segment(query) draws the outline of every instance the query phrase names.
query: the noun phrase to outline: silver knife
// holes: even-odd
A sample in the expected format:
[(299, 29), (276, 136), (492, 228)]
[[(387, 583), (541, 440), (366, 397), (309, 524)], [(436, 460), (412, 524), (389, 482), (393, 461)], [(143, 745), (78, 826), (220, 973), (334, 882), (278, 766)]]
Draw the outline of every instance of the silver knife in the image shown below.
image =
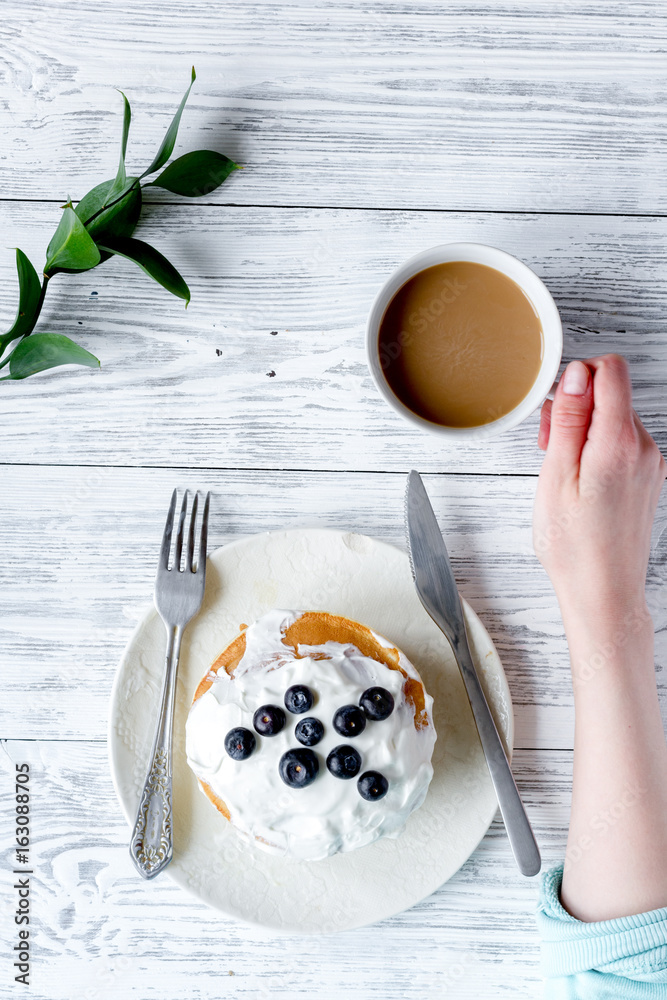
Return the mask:
[(408, 477), (406, 496), (406, 527), (412, 572), (418, 595), (425, 609), (449, 641), (461, 672), (512, 850), (520, 871), (527, 876), (535, 876), (541, 869), (540, 852), (513, 777), (508, 759), (477, 674), (470, 650), (461, 601), (451, 567), (445, 543), (419, 473), (413, 470)]

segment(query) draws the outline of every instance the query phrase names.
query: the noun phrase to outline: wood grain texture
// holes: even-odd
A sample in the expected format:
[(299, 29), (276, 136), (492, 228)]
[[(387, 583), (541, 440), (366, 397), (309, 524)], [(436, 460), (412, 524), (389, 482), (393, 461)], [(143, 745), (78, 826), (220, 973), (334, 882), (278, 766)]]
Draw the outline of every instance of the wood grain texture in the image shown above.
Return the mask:
[[(71, 335), (103, 360), (102, 370), (59, 370), (18, 383), (0, 382), (0, 422), (11, 430), (0, 443), (0, 459), (4, 462), (406, 471), (414, 464), (426, 472), (537, 473), (542, 457), (536, 446), (538, 414), (497, 440), (452, 447), (401, 420), (383, 401), (372, 382), (365, 360), (364, 329), (369, 306), (383, 281), (401, 261), (426, 246), (458, 240), (485, 242), (505, 248), (533, 266), (553, 292), (564, 321), (566, 359), (614, 351), (628, 355), (635, 385), (635, 408), (667, 453), (665, 376), (667, 357), (664, 320), (667, 304), (667, 220), (638, 218), (204, 207), (151, 207), (139, 233), (172, 258), (192, 287), (193, 300), (188, 310), (128, 261), (110, 261), (87, 275), (59, 275), (49, 288), (40, 328)], [(55, 206), (0, 203), (0, 217), (5, 245), (20, 245), (39, 266), (58, 216)], [(16, 302), (13, 253), (0, 253), (0, 286), (8, 290), (0, 305), (0, 319), (9, 326)]]
[[(175, 886), (166, 876), (144, 884), (132, 867), (127, 846), (129, 833), (112, 788), (104, 744), (93, 742), (6, 742), (0, 755), (0, 812), (4, 844), (10, 837), (10, 793), (15, 761), (31, 764), (34, 886), (33, 913), (34, 970), (30, 994), (36, 1000), (120, 1000), (128, 996), (144, 1000), (196, 1000), (220, 995), (231, 1000), (274, 998), (336, 1000), (353, 993), (358, 1000), (420, 1000), (424, 997), (518, 997), (532, 1000), (540, 994), (537, 935), (533, 914), (538, 891), (535, 881), (522, 878), (516, 871), (501, 823), (497, 819), (470, 859), (452, 879), (426, 900), (398, 916), (361, 930), (317, 938), (279, 936), (223, 918)], [(517, 752), (514, 766), (547, 865), (562, 861), (565, 845), (571, 775), (571, 753)]]
[[(174, 486), (213, 490), (210, 549), (234, 538), (264, 530), (316, 525), (363, 532), (403, 547), (403, 474), (279, 473), (268, 471), (206, 472), (187, 470), (36, 467), (12, 467), (1, 469), (6, 498), (12, 498), (0, 523), (0, 545), (5, 555), (0, 571), (4, 613), (0, 625), (4, 653), (3, 684), (5, 695), (0, 706), (0, 736), (18, 738), (100, 738), (106, 730), (109, 693), (117, 664), (134, 625), (150, 602), (165, 512)], [(491, 633), (508, 676), (516, 717), (517, 748), (572, 748), (573, 720), (567, 651), (557, 605), (548, 579), (533, 554), (530, 523), (535, 482), (532, 477), (428, 476), (425, 480), (450, 549), (454, 570), (461, 589)], [(656, 623), (658, 678), (667, 717), (667, 497), (663, 497), (655, 529), (649, 596)]]
[[(404, 425), (379, 399), (364, 361), (364, 324), (372, 299), (387, 275), (409, 255), (435, 244), (464, 239), (498, 245), (529, 263), (546, 281), (564, 318), (565, 360), (614, 350), (629, 356), (638, 413), (667, 453), (667, 343), (664, 332), (667, 292), (666, 84), (667, 12), (658, 0), (630, 4), (615, 0), (433, 5), (425, 0), (311, 3), (306, 0), (153, 1), (6, 0), (0, 21), (0, 227), (3, 247), (21, 246), (39, 269), (63, 202), (115, 173), (121, 124), (120, 86), (134, 105), (127, 167), (142, 169), (154, 155), (195, 64), (199, 75), (183, 121), (176, 153), (203, 147), (224, 151), (245, 166), (213, 195), (191, 203), (153, 188), (139, 235), (158, 246), (181, 269), (194, 294), (189, 311), (125, 261), (53, 281), (39, 328), (69, 334), (102, 359), (101, 372), (66, 370), (0, 386), (1, 677), (0, 832), (9, 845), (12, 762), (29, 760), (33, 769), (35, 1000), (296, 999), (536, 998), (541, 992), (533, 911), (537, 886), (518, 877), (498, 820), (456, 878), (415, 908), (373, 928), (303, 943), (223, 920), (165, 879), (144, 885), (130, 866), (127, 830), (112, 788), (103, 741), (111, 683), (122, 649), (150, 597), (164, 514), (173, 485), (213, 489), (212, 546), (261, 530), (316, 524), (361, 531), (402, 546), (403, 473), (415, 465), (424, 473), (462, 591), (486, 624), (502, 657), (516, 708), (516, 776), (548, 864), (562, 860), (569, 809), (573, 720), (566, 645), (551, 586), (532, 553), (529, 522), (540, 455), (536, 448), (537, 416), (496, 442), (453, 449)], [(667, 500), (656, 518), (648, 596), (656, 624), (658, 685), (667, 722)], [(16, 299), (13, 251), (0, 249), (0, 329), (13, 321)], [(0, 927), (5, 958), (15, 942), (7, 908)]]
[(183, 124), (181, 151), (208, 144), (245, 163), (246, 173), (213, 197), (219, 202), (537, 211), (664, 212), (667, 206), (664, 91), (667, 81), (667, 16), (661, 3), (588, 2), (534, 0), (529, 4), (491, 0), (479, 7), (460, 0), (442, 6), (401, 0), (363, 3), (262, 2), (194, 0), (185, 13), (179, 2), (89, 0), (72, 6), (60, 0), (9, 1), (2, 5), (3, 95), (0, 128), (9, 140), (0, 163), (0, 188), (6, 196), (50, 199), (77, 196), (116, 170), (121, 101), (113, 88), (123, 88), (133, 102), (137, 122), (130, 140), (130, 166), (147, 167), (185, 87), (191, 63), (195, 62), (200, 77)]

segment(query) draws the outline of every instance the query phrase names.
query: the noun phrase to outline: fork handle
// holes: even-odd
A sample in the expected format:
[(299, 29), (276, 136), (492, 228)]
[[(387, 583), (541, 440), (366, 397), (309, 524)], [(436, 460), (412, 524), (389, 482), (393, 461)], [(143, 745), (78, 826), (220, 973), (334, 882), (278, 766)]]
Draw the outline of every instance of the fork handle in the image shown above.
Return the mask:
[(149, 770), (142, 792), (130, 846), (130, 854), (139, 873), (146, 879), (152, 879), (170, 863), (173, 853), (172, 808), (172, 740), (177, 671), (183, 628), (167, 626), (167, 646), (161, 704), (151, 756)]

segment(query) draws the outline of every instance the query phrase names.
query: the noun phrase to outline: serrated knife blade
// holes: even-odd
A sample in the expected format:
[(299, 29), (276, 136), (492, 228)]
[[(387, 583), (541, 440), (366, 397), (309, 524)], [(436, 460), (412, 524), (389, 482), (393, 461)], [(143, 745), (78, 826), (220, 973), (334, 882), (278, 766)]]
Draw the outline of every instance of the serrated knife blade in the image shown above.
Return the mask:
[(520, 871), (527, 876), (535, 876), (541, 869), (540, 852), (513, 777), (510, 765), (479, 679), (469, 646), (462, 606), (445, 543), (423, 483), (418, 473), (412, 470), (408, 478), (405, 502), (406, 530), (411, 566), (418, 595), (425, 609), (449, 641), (462, 676), (513, 853)]

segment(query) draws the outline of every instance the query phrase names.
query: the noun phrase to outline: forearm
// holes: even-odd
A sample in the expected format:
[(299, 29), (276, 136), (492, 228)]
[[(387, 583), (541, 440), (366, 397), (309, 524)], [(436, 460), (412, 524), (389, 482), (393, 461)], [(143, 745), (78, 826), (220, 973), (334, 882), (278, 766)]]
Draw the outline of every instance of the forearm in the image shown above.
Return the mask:
[(574, 916), (587, 921), (603, 920), (667, 906), (667, 748), (660, 718), (653, 659), (653, 624), (643, 603), (634, 610), (602, 620), (583, 615), (579, 609), (563, 613), (570, 650), (575, 702), (575, 739), (572, 809), (561, 902)]

